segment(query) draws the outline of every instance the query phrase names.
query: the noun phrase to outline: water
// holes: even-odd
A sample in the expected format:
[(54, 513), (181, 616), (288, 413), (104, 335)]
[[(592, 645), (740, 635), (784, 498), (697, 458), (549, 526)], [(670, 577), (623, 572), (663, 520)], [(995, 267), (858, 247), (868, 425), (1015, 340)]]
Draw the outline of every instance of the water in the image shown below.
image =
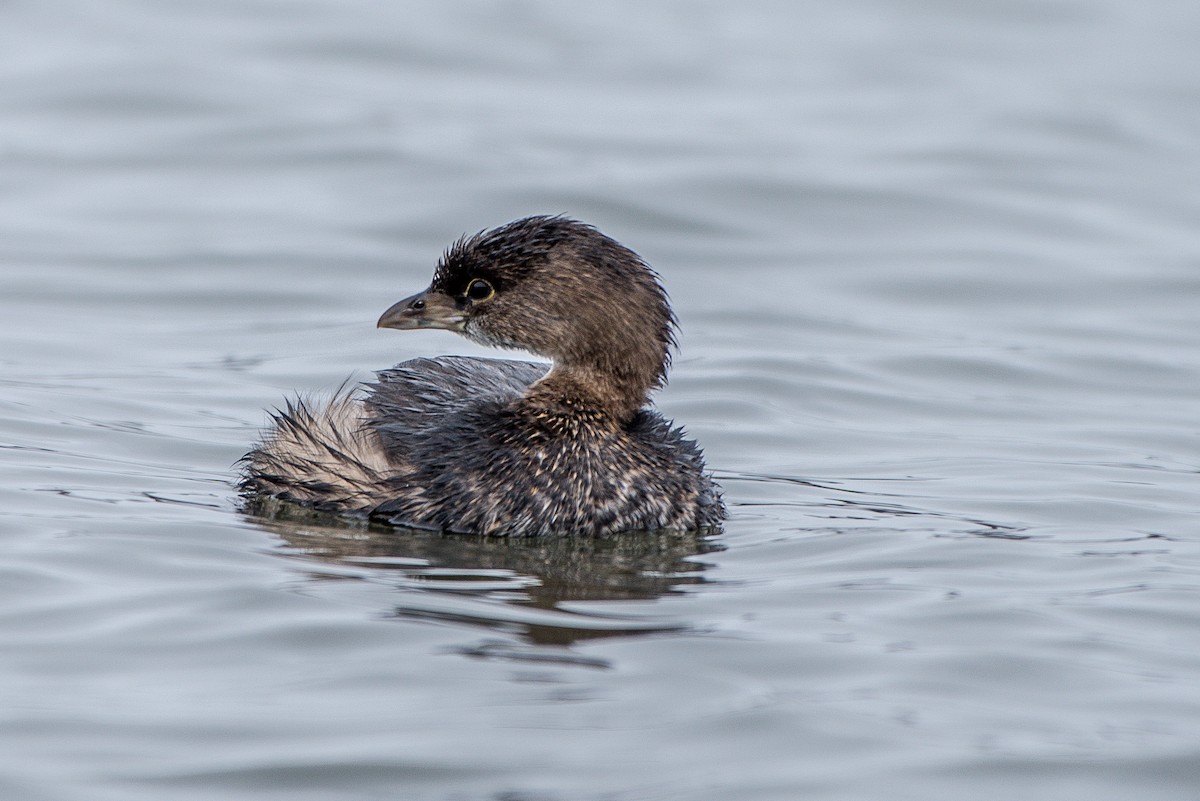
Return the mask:
[[(1200, 9), (1187, 2), (817, 3), (431, 3), (115, 1), (103, 4), (9, 2), (0, 7), (0, 644), (0, 797), (31, 801), (475, 799), (1192, 799), (1200, 795), (1200, 514), (1200, 190)], [(484, 352), (449, 334), (373, 331), (381, 310), (426, 283), (441, 249), (459, 235), (530, 213), (564, 211), (592, 222), (641, 252), (663, 274), (682, 322), (682, 349), (659, 405), (702, 442), (732, 506), (723, 535), (508, 544), (390, 533), (315, 520), (259, 520), (240, 514), (230, 481), (272, 404), (417, 355)]]

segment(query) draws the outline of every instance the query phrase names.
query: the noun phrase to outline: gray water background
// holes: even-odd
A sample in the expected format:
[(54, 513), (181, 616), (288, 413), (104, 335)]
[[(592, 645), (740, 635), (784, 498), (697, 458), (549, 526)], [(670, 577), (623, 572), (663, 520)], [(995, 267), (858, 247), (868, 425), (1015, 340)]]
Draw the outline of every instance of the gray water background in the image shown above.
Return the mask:
[[(548, 3), (111, 0), (107, 2), (0, 3), (0, 798), (21, 801), (727, 799), (1172, 799), (1200, 798), (1200, 4), (1154, 1)], [(566, 212), (591, 222), (641, 252), (664, 276), (682, 323), (681, 350), (659, 405), (703, 444), (731, 507), (720, 536), (508, 543), (376, 531), (319, 521), (258, 520), (239, 513), (231, 467), (257, 435), (268, 407), (418, 355), (485, 352), (450, 334), (374, 331), (383, 308), (427, 283), (440, 250), (459, 235), (535, 212)]]

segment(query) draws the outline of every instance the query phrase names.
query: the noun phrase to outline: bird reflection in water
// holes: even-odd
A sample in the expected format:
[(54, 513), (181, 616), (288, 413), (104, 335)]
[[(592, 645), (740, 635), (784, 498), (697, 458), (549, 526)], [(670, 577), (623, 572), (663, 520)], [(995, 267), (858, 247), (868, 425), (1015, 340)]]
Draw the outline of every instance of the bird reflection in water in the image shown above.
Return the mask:
[(688, 627), (677, 620), (629, 613), (626, 609), (563, 609), (563, 603), (653, 600), (705, 582), (706, 563), (696, 557), (722, 549), (712, 532), (636, 532), (598, 537), (540, 537), (519, 539), (453, 535), (360, 523), (265, 498), (251, 510), (250, 520), (281, 537), (286, 554), (345, 570), (313, 572), (322, 578), (356, 578), (393, 584), (397, 591), (395, 612), (398, 616), (468, 623), (519, 635), (526, 642), (539, 645), (566, 645), (585, 639), (677, 630)]

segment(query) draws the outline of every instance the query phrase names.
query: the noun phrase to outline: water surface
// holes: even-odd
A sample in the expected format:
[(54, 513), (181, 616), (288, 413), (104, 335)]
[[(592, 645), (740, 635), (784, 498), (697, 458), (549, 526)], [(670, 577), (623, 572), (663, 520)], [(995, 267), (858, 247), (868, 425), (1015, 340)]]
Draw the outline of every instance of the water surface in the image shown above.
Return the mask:
[[(115, 2), (12, 3), (0, 9), (0, 643), (0, 797), (38, 801), (250, 799), (995, 799), (1188, 799), (1200, 794), (1200, 513), (1200, 165), (1200, 9), (1182, 2), (820, 3), (611, 3), (591, 9), (545, 3)], [(264, 520), (239, 509), (232, 467), (266, 422), (265, 408), (418, 355), (487, 352), (446, 333), (374, 331), (381, 310), (427, 283), (440, 250), (460, 235), (538, 211), (582, 217), (636, 249), (662, 273), (682, 322), (681, 351), (659, 405), (701, 441), (731, 505), (723, 534), (510, 543), (384, 531), (302, 514)]]

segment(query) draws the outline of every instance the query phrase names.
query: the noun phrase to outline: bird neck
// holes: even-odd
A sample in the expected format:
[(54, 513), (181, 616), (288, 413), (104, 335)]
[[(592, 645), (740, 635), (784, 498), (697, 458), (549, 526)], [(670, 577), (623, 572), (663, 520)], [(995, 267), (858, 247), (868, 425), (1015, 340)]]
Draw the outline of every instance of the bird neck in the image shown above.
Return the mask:
[(610, 366), (573, 362), (556, 361), (553, 367), (543, 378), (531, 385), (524, 397), (525, 403), (541, 407), (559, 407), (573, 412), (586, 411), (623, 423), (631, 419), (648, 400), (649, 392), (656, 382), (657, 375), (647, 376), (628, 369), (614, 369)]

